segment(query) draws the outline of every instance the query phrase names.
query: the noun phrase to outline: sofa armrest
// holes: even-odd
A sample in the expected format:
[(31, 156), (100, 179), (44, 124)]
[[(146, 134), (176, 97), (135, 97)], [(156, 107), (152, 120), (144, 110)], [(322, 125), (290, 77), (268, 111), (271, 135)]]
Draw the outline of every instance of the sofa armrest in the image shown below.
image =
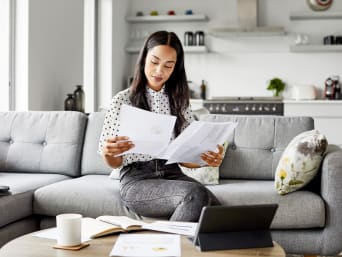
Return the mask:
[(321, 196), (325, 202), (326, 212), (326, 224), (325, 228), (323, 232), (322, 243), (322, 252), (333, 252), (337, 254), (341, 251), (341, 247), (340, 243), (336, 244), (336, 242), (342, 242), (342, 149), (335, 145), (329, 145), (327, 153), (323, 159), (321, 177)]

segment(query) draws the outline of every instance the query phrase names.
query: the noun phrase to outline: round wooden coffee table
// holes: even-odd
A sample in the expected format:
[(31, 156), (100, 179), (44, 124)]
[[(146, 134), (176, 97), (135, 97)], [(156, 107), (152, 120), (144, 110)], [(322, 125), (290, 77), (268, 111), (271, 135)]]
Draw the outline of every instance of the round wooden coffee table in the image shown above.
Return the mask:
[[(89, 241), (90, 245), (87, 247), (77, 251), (55, 249), (51, 247), (56, 244), (55, 240), (48, 239), (32, 236), (33, 233), (16, 238), (5, 245), (0, 250), (0, 257), (71, 257), (75, 256), (90, 257), (108, 257), (118, 236), (116, 235), (108, 236)], [(182, 237), (181, 248), (182, 257), (196, 257), (201, 256), (205, 257), (226, 256), (230, 257), (237, 256), (241, 257), (256, 256), (261, 256), (266, 257), (270, 256), (279, 257), (285, 257), (286, 255), (284, 250), (278, 243), (274, 242), (274, 247), (232, 250), (211, 251), (205, 252), (201, 252), (193, 246), (193, 245), (186, 237)], [(147, 233), (145, 232), (136, 232), (139, 233)]]

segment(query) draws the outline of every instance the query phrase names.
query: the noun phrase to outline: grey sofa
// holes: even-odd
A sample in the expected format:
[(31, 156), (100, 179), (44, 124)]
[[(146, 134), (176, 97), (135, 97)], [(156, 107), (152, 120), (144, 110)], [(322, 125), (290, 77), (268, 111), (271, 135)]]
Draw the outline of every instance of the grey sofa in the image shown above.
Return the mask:
[[(119, 193), (119, 181), (108, 177), (110, 171), (96, 151), (105, 113), (92, 113), (88, 116), (74, 112), (0, 112), (0, 185), (10, 185), (12, 194), (0, 197), (0, 245), (19, 235), (54, 225), (55, 215), (66, 212), (77, 212), (85, 216), (96, 217), (103, 214), (116, 215), (126, 215), (139, 218), (121, 205)], [(237, 121), (238, 125), (230, 140), (229, 148), (220, 170), (220, 184), (208, 186), (223, 204), (230, 205), (265, 203), (279, 203), (279, 208), (272, 224), (272, 238), (280, 243), (287, 253), (333, 255), (339, 253), (342, 249), (342, 150), (336, 146), (330, 145), (319, 174), (311, 183), (302, 190), (283, 196), (278, 195), (274, 188), (274, 174), (279, 158), (290, 140), (299, 133), (313, 128), (314, 124), (312, 118), (302, 117), (208, 115), (204, 119), (215, 121)]]

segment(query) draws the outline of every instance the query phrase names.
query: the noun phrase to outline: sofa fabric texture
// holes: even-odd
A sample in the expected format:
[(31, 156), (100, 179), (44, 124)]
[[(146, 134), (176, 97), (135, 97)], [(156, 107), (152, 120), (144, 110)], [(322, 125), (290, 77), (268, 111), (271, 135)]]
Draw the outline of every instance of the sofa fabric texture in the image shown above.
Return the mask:
[(98, 112), (96, 113), (91, 113), (88, 118), (87, 129), (85, 135), (83, 151), (82, 164), (81, 171), (82, 175), (96, 174), (100, 174), (109, 175), (112, 170), (104, 161), (102, 157), (97, 152), (103, 124), (105, 116), (105, 112)]
[(222, 122), (229, 121), (238, 123), (237, 127), (234, 132), (228, 140), (228, 149), (226, 153), (227, 157), (224, 159), (220, 168), (220, 178), (226, 178), (253, 179), (274, 179), (274, 173), (282, 153), (292, 138), (303, 131), (314, 129), (314, 123), (312, 118), (306, 117), (292, 117), (270, 116), (240, 116), (218, 115), (206, 115), (202, 119), (207, 121)]
[[(45, 228), (54, 225), (55, 215), (65, 212), (75, 212), (92, 217), (103, 215), (126, 215), (137, 218), (142, 218), (128, 210), (122, 205), (119, 193), (119, 180), (109, 179), (111, 169), (106, 166), (101, 156), (97, 153), (98, 143), (104, 120), (105, 113), (92, 113), (88, 116), (80, 113), (72, 112), (8, 112), (0, 114), (0, 184), (8, 184), (11, 188), (12, 195), (0, 196), (0, 246), (12, 238), (39, 228)], [(204, 115), (200, 118), (210, 121), (233, 121), (239, 123), (229, 141), (229, 146), (220, 169), (219, 184), (207, 186), (224, 205), (235, 205), (277, 203), (279, 207), (271, 226), (272, 238), (283, 246), (287, 254), (302, 254), (335, 255), (342, 251), (342, 158), (342, 149), (336, 146), (329, 145), (316, 177), (302, 189), (283, 196), (279, 195), (274, 187), (275, 171), (282, 153), (293, 137), (303, 132), (314, 128), (313, 118), (304, 117), (255, 116)]]
[(7, 185), (11, 188), (11, 194), (5, 197), (0, 197), (0, 228), (15, 221), (31, 216), (33, 213), (33, 195), (34, 191), (38, 188), (43, 187), (52, 183), (64, 180), (70, 178), (64, 175), (58, 174), (43, 174), (35, 173), (37, 174), (21, 173), (0, 173), (0, 184)]
[(87, 119), (85, 115), (77, 112), (0, 112), (0, 171), (10, 172), (12, 171), (50, 173), (58, 173), (73, 176), (78, 176), (80, 172), (80, 164), (81, 152), (83, 145), (83, 138)]
[(35, 191), (34, 212), (37, 214), (49, 216), (54, 216), (63, 213), (79, 213), (86, 216), (95, 218), (102, 215), (126, 215), (135, 218), (140, 218), (133, 213), (131, 213), (122, 205), (119, 190), (119, 181), (111, 179), (107, 176), (99, 175), (87, 175), (81, 177), (52, 184), (41, 188)]

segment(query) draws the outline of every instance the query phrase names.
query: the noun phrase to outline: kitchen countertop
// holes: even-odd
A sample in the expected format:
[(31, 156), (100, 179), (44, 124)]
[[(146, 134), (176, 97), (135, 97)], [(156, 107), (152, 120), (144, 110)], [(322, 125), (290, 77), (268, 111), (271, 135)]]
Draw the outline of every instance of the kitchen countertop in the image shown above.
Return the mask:
[(328, 100), (324, 99), (306, 100), (301, 100), (287, 99), (283, 99), (283, 103), (296, 104), (342, 104), (342, 99), (340, 100)]

